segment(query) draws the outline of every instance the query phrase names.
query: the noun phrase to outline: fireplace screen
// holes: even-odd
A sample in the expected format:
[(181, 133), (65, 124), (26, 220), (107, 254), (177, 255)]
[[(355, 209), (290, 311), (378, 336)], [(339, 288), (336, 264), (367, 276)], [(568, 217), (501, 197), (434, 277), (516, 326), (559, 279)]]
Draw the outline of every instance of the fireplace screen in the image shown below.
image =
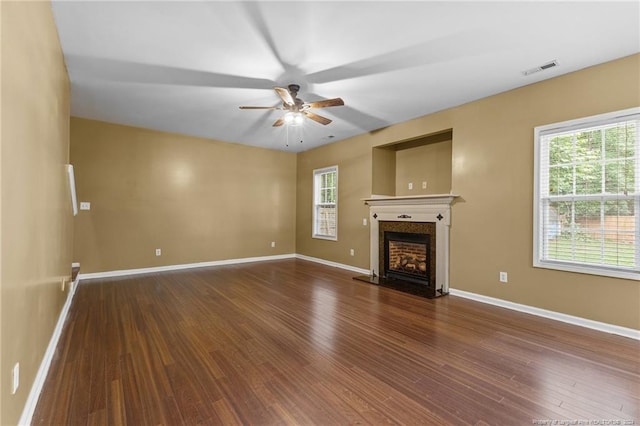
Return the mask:
[(428, 284), (430, 264), (429, 252), (430, 235), (426, 234), (405, 233), (391, 232), (384, 232), (385, 252), (385, 276), (388, 277), (420, 282)]

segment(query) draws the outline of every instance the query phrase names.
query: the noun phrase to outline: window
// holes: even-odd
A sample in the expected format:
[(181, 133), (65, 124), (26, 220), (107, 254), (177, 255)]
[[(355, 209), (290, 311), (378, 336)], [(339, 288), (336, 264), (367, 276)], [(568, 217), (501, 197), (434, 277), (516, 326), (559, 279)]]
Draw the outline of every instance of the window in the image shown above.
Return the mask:
[(640, 107), (628, 110), (535, 128), (534, 238), (534, 266), (640, 280), (640, 138), (638, 134), (640, 124)]
[(337, 166), (314, 170), (314, 195), (313, 218), (313, 237), (324, 239), (337, 240), (337, 198), (338, 170)]

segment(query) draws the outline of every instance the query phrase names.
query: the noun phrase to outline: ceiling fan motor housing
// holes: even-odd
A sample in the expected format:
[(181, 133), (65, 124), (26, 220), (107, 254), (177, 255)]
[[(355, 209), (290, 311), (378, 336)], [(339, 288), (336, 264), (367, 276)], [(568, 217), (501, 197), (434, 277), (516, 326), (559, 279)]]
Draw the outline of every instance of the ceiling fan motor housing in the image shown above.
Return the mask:
[(297, 96), (298, 91), (300, 90), (300, 86), (297, 84), (290, 84), (289, 83), (288, 88), (293, 97)]
[(294, 103), (293, 105), (289, 105), (284, 101), (283, 106), (289, 110), (294, 112), (299, 111), (302, 109), (304, 102), (300, 99), (297, 96), (300, 86), (296, 84), (288, 84), (288, 88)]

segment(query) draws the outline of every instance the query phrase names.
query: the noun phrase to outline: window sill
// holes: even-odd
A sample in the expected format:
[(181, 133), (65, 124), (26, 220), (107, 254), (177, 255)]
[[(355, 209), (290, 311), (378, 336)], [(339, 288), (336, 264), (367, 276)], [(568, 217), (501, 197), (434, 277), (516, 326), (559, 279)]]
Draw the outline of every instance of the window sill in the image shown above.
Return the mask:
[(320, 235), (312, 235), (312, 238), (317, 239), (333, 241), (337, 241), (337, 237)]
[(540, 261), (538, 260), (534, 262), (533, 266), (539, 268), (550, 269), (568, 272), (572, 272), (616, 278), (620, 278), (640, 281), (640, 271), (616, 269), (610, 268), (587, 265), (580, 265), (572, 263), (568, 263), (551, 261)]

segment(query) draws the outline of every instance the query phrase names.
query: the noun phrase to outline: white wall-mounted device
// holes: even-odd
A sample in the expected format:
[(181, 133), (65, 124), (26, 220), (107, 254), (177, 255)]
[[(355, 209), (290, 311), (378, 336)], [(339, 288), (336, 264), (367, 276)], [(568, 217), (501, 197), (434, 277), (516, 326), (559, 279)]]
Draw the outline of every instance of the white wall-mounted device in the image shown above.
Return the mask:
[(69, 184), (70, 190), (72, 207), (74, 216), (78, 215), (78, 208), (76, 190), (75, 182), (74, 171), (73, 165), (67, 164), (66, 166)]

